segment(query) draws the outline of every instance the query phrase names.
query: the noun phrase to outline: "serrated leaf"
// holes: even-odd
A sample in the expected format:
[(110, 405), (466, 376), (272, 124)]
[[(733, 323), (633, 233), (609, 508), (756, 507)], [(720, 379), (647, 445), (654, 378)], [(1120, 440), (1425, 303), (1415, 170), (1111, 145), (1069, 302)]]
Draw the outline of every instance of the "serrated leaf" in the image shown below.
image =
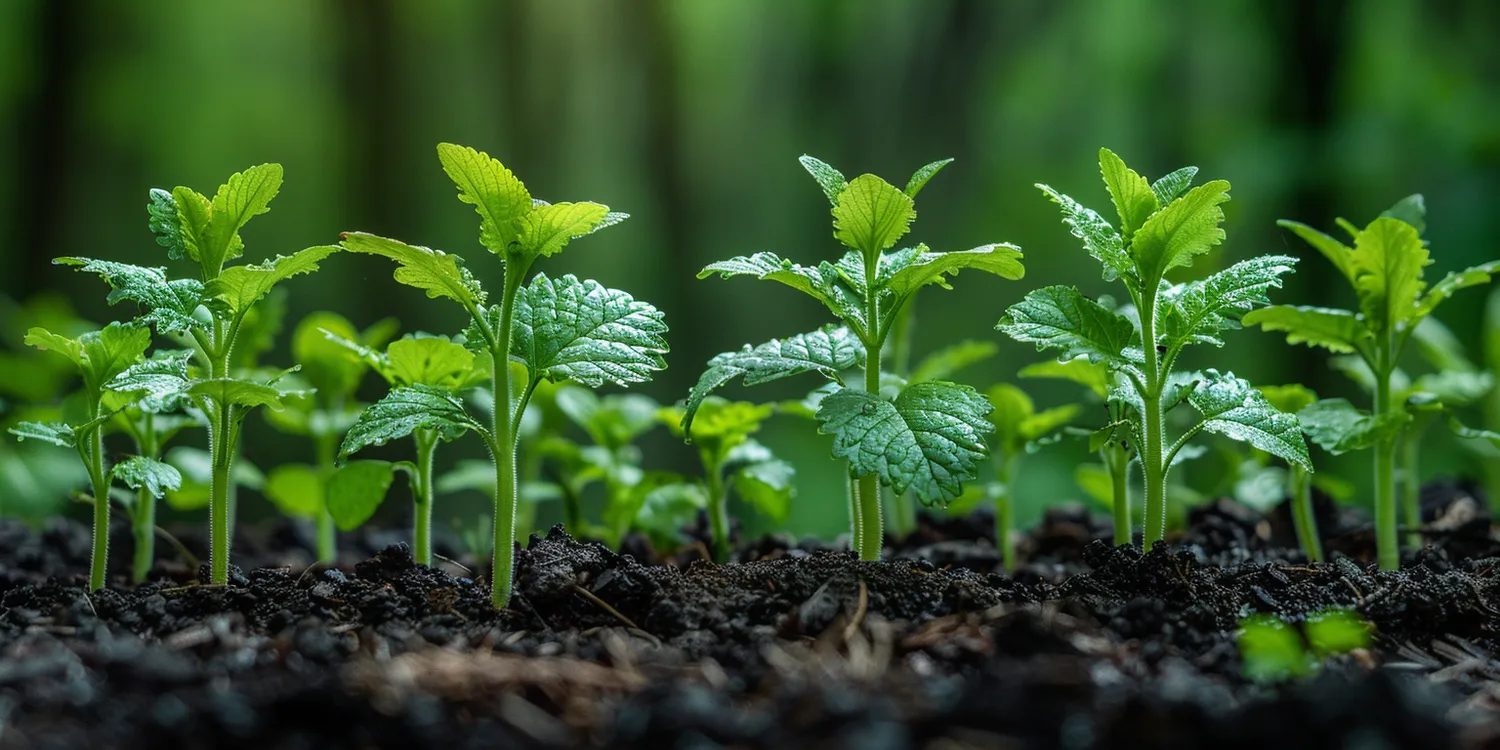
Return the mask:
[(534, 378), (545, 377), (553, 381), (570, 380), (595, 388), (608, 383), (624, 385), (649, 381), (652, 372), (666, 367), (662, 355), (668, 351), (664, 315), (651, 305), (637, 300), (624, 291), (607, 288), (592, 280), (580, 280), (570, 274), (554, 280), (541, 273), (518, 292), (515, 302), (512, 352), (530, 368)]
[(1029, 365), (1021, 369), (1017, 374), (1023, 378), (1047, 378), (1067, 380), (1083, 385), (1101, 399), (1107, 395), (1109, 384), (1109, 371), (1105, 365), (1093, 362), (1086, 355), (1066, 360), (1047, 360)]
[(326, 480), (324, 491), (326, 509), (339, 529), (347, 532), (359, 527), (370, 519), (383, 501), (393, 481), (395, 464), (385, 461), (362, 460), (350, 462), (334, 471)]
[(1159, 208), (1156, 196), (1146, 179), (1126, 166), (1122, 159), (1107, 148), (1100, 148), (1099, 159), (1101, 174), (1121, 219), (1121, 232), (1127, 236), (1138, 231)]
[(366, 408), (346, 435), (340, 449), (340, 460), (370, 445), (382, 445), (389, 441), (404, 437), (419, 429), (436, 430), (444, 440), (453, 440), (469, 429), (487, 435), (481, 426), (467, 413), (462, 402), (449, 391), (424, 385), (395, 388), (379, 401)]
[(866, 325), (861, 301), (843, 284), (839, 273), (833, 265), (825, 262), (815, 268), (798, 265), (769, 252), (759, 252), (749, 256), (742, 256), (709, 264), (697, 274), (702, 279), (717, 274), (726, 279), (737, 276), (752, 276), (758, 279), (773, 280), (798, 290), (822, 303), (841, 320), (862, 326)]
[(1225, 234), (1220, 225), (1224, 219), (1222, 204), (1229, 200), (1229, 182), (1217, 180), (1192, 189), (1182, 197), (1153, 214), (1135, 234), (1130, 245), (1130, 252), (1140, 273), (1143, 284), (1153, 284), (1172, 268), (1190, 266), (1195, 256), (1205, 253), (1224, 239)]
[(916, 216), (912, 198), (880, 178), (869, 173), (853, 179), (838, 195), (837, 201), (832, 210), (834, 221), (834, 236), (847, 247), (868, 255), (893, 247), (899, 238), (907, 233)]
[(1282, 286), (1282, 276), (1292, 272), (1297, 259), (1287, 256), (1261, 256), (1237, 263), (1204, 279), (1173, 287), (1162, 294), (1162, 301), (1167, 303), (1164, 317), (1163, 334), (1168, 346), (1201, 343), (1224, 346), (1218, 332), (1240, 328), (1239, 318), (1256, 307), (1269, 305), (1268, 290)]
[(805, 154), (797, 160), (818, 184), (831, 204), (835, 206), (838, 204), (838, 197), (848, 184), (843, 174), (832, 166), (814, 157)]
[(1425, 221), (1426, 211), (1424, 197), (1420, 194), (1413, 194), (1402, 199), (1381, 214), (1380, 216), (1397, 219), (1410, 225), (1420, 234), (1425, 233), (1426, 226)]
[(1345, 399), (1322, 399), (1298, 412), (1298, 417), (1303, 429), (1311, 440), (1329, 453), (1336, 455), (1351, 451), (1367, 449), (1386, 439), (1392, 439), (1412, 418), (1406, 411), (1387, 412), (1378, 418), (1356, 408)]
[(391, 343), (387, 348), (386, 359), (390, 374), (396, 384), (409, 386), (423, 385), (450, 390), (457, 390), (472, 383), (475, 370), (475, 355), (463, 346), (442, 338), (406, 338)]
[(151, 335), (149, 329), (126, 323), (112, 322), (101, 330), (84, 334), (78, 340), (82, 347), (81, 371), (88, 388), (97, 392), (131, 365), (139, 361), (150, 345)]
[(154, 188), (149, 191), (150, 201), (147, 206), (148, 214), (148, 228), (156, 237), (156, 243), (166, 249), (170, 260), (181, 260), (186, 254), (185, 240), (183, 236), (182, 222), (176, 200), (169, 191)]
[(9, 428), (9, 432), (21, 441), (32, 439), (44, 441), (61, 447), (70, 448), (75, 446), (75, 435), (73, 426), (60, 422), (50, 422), (22, 421)]
[(738, 351), (722, 353), (709, 360), (707, 367), (688, 396), (683, 424), (685, 429), (689, 427), (699, 406), (714, 391), (736, 377), (743, 377), (744, 386), (752, 386), (808, 372), (817, 372), (831, 380), (839, 381), (841, 372), (865, 364), (864, 344), (846, 327), (826, 326), (820, 330), (779, 340), (774, 339), (754, 347), (747, 345)]
[[(212, 278), (226, 262), (240, 255), (244, 246), (237, 232), (253, 217), (267, 212), (269, 203), (279, 191), (283, 178), (282, 165), (272, 163), (259, 165), (232, 175), (214, 196), (208, 225), (207, 244), (200, 247), (199, 260), (205, 270), (206, 277)], [(179, 212), (182, 207), (179, 199)]]
[(1123, 238), (1109, 223), (1096, 212), (1083, 206), (1068, 196), (1060, 193), (1041, 183), (1035, 185), (1061, 207), (1064, 223), (1069, 226), (1073, 236), (1083, 241), (1085, 251), (1103, 264), (1103, 280), (1113, 281), (1122, 276), (1133, 275), (1134, 271), (1133, 263), (1125, 249)]
[(996, 327), (1017, 341), (1036, 343), (1038, 350), (1054, 348), (1063, 350), (1063, 359), (1086, 354), (1091, 361), (1122, 365), (1126, 360), (1125, 350), (1136, 341), (1136, 332), (1128, 319), (1083, 296), (1076, 288), (1064, 286), (1050, 286), (1032, 291), (1021, 302), (1011, 306)]
[(1305, 344), (1311, 347), (1321, 347), (1336, 353), (1351, 353), (1363, 350), (1371, 337), (1362, 320), (1350, 311), (1329, 308), (1279, 305), (1254, 310), (1244, 315), (1241, 321), (1246, 326), (1260, 325), (1264, 331), (1286, 331), (1288, 344)]
[[(590, 202), (540, 204), (516, 221), (517, 243), (532, 257), (548, 257), (561, 251), (571, 240), (585, 236), (601, 228), (623, 220), (624, 214), (610, 214), (607, 206)], [(610, 224), (605, 223), (606, 218), (614, 216)]]
[(918, 382), (947, 379), (960, 370), (993, 357), (998, 353), (998, 346), (992, 342), (986, 341), (965, 340), (943, 348), (927, 356), (912, 370), (909, 382)]
[(903, 191), (909, 197), (914, 199), (930, 180), (934, 176), (945, 167), (954, 161), (951, 157), (929, 163), (921, 167), (912, 175)]
[(274, 468), (266, 478), (263, 493), (283, 515), (300, 518), (315, 518), (326, 510), (324, 478), (312, 467), (300, 464), (285, 464)]
[(1193, 166), (1187, 166), (1179, 169), (1162, 177), (1151, 185), (1151, 190), (1159, 205), (1164, 206), (1169, 204), (1188, 190), (1199, 169)]
[(280, 256), (260, 264), (234, 266), (223, 270), (220, 275), (207, 284), (206, 294), (223, 302), (234, 316), (242, 314), (263, 297), (277, 284), (293, 276), (318, 271), (320, 261), (339, 250), (340, 246), (328, 245), (310, 247), (288, 256)]
[(882, 285), (902, 300), (931, 283), (950, 289), (945, 276), (966, 269), (977, 269), (1011, 280), (1024, 277), (1024, 268), (1020, 261), (1022, 254), (1019, 248), (1004, 243), (983, 246), (969, 250), (937, 253), (923, 252), (887, 256), (885, 260), (892, 262), (889, 280)]
[(430, 299), (447, 298), (458, 302), (468, 308), (476, 307), (484, 303), (485, 293), (463, 264), (460, 257), (429, 248), (410, 245), (399, 241), (360, 232), (353, 232), (344, 234), (341, 245), (346, 251), (384, 256), (400, 265), (394, 273), (395, 280), (424, 291)]
[(81, 257), (63, 257), (53, 260), (56, 264), (72, 266), (83, 272), (98, 274), (112, 289), (106, 300), (111, 306), (125, 299), (134, 302), (146, 310), (140, 320), (152, 325), (162, 334), (180, 332), (201, 325), (191, 317), (204, 298), (204, 285), (196, 279), (168, 279), (165, 268), (145, 267)]
[(1262, 394), (1243, 379), (1236, 377), (1230, 372), (1223, 373), (1210, 369), (1203, 372), (1203, 380), (1187, 399), (1204, 418), (1203, 429), (1246, 443), (1312, 471), (1312, 467), (1297, 416), (1280, 412), (1271, 405)]
[(282, 409), (282, 398), (288, 394), (272, 386), (243, 379), (229, 378), (215, 378), (193, 381), (186, 390), (189, 395), (208, 397), (221, 404), (233, 404), (249, 408), (264, 406), (274, 409)]
[(1375, 220), (1357, 235), (1351, 259), (1355, 270), (1354, 283), (1367, 324), (1376, 332), (1387, 330), (1396, 324), (1417, 317), (1417, 301), (1425, 286), (1422, 279), (1424, 267), (1431, 263), (1430, 254), (1413, 226), (1396, 219), (1382, 217)]
[(178, 469), (159, 460), (143, 456), (132, 456), (116, 464), (111, 471), (114, 479), (133, 489), (146, 489), (153, 497), (160, 499), (170, 490), (178, 490), (182, 485), (183, 478)]
[(192, 351), (159, 351), (151, 358), (127, 368), (104, 386), (111, 391), (141, 394), (143, 408), (152, 412), (163, 412), (177, 409), (185, 395), (189, 384), (188, 376), (189, 363), (193, 355)]
[(1464, 270), (1450, 273), (1434, 285), (1421, 299), (1415, 311), (1408, 318), (1420, 320), (1431, 314), (1436, 307), (1449, 298), (1459, 290), (1491, 282), (1495, 274), (1500, 273), (1500, 259), (1475, 266)]
[[(180, 235), (184, 250), (190, 259), (203, 265), (204, 248), (211, 248), (213, 241), (210, 225), (213, 210), (211, 200), (188, 187), (178, 186), (170, 193), (178, 209)], [(208, 270), (205, 266), (204, 270), (206, 275)]]
[(1329, 260), (1353, 286), (1357, 273), (1352, 250), (1334, 238), (1304, 224), (1288, 220), (1278, 220), (1277, 225), (1291, 231), (1317, 250)]
[(503, 255), (507, 247), (517, 236), (517, 223), (533, 209), (533, 200), (525, 186), (513, 173), (497, 160), (472, 148), (449, 143), (440, 143), (436, 149), (443, 169), (457, 187), (460, 201), (474, 206), (481, 219), (480, 243), (495, 254)]
[(891, 402), (865, 392), (846, 388), (824, 398), (817, 412), (820, 433), (834, 435), (833, 455), (850, 460), (851, 476), (877, 476), (897, 493), (912, 491), (926, 504), (945, 503), (962, 493), (962, 483), (973, 479), (987, 452), (983, 436), (994, 428), (987, 419), (992, 407), (984, 397), (972, 388), (944, 382), (910, 384)]

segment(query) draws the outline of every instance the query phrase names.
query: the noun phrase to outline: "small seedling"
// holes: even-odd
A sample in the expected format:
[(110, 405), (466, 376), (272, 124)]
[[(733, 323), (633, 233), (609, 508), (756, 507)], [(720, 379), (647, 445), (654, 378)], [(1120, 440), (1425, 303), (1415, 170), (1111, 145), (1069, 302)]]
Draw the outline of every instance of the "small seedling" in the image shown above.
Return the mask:
[(1243, 672), (1248, 679), (1261, 684), (1276, 684), (1308, 677), (1317, 672), (1328, 658), (1370, 647), (1372, 626), (1352, 611), (1343, 609), (1330, 609), (1308, 615), (1299, 628), (1271, 615), (1255, 614), (1241, 621), (1237, 642), (1241, 655)]
[[(882, 543), (881, 484), (900, 494), (910, 489), (926, 504), (945, 504), (961, 494), (963, 482), (972, 480), (987, 451), (984, 435), (990, 431), (988, 402), (973, 388), (949, 382), (892, 383), (893, 398), (882, 394), (881, 352), (903, 308), (920, 289), (933, 284), (948, 288), (947, 277), (969, 267), (1016, 280), (1024, 274), (1019, 248), (997, 243), (964, 251), (932, 252), (924, 245), (888, 252), (907, 231), (915, 218), (914, 199), (927, 181), (951, 160), (936, 161), (918, 170), (902, 190), (869, 173), (848, 181), (832, 166), (806, 155), (800, 160), (832, 205), (833, 235), (848, 251), (836, 262), (803, 267), (767, 251), (710, 264), (699, 273), (699, 278), (747, 276), (782, 283), (814, 298), (843, 324), (715, 356), (687, 398), (683, 427), (689, 437), (696, 410), (713, 391), (737, 377), (750, 386), (814, 371), (837, 384), (816, 407), (820, 432), (834, 436), (833, 456), (849, 460), (853, 545), (863, 560), (879, 559)], [(843, 371), (864, 367), (863, 389), (844, 386)]]
[[(1427, 317), (1443, 302), (1461, 289), (1489, 282), (1500, 266), (1499, 260), (1452, 273), (1429, 288), (1424, 278), (1424, 268), (1433, 262), (1421, 234), (1425, 227), (1425, 208), (1420, 195), (1407, 197), (1361, 230), (1341, 219), (1337, 222), (1353, 238), (1353, 249), (1306, 225), (1289, 221), (1279, 222), (1327, 257), (1353, 287), (1359, 300), (1359, 311), (1316, 307), (1274, 306), (1255, 311), (1243, 317), (1245, 325), (1259, 325), (1265, 330), (1286, 332), (1288, 343), (1325, 348), (1337, 354), (1356, 354), (1368, 372), (1374, 395), (1372, 412), (1362, 412), (1343, 399), (1325, 400), (1303, 410), (1302, 415), (1315, 442), (1334, 453), (1374, 447), (1376, 536), (1380, 569), (1390, 570), (1399, 567), (1396, 477), (1398, 437), (1413, 419), (1409, 403), (1398, 399), (1397, 369), (1402, 354)], [(1409, 520), (1417, 509), (1408, 507)]]
[[(497, 490), (494, 528), (492, 598), (495, 606), (506, 606), (510, 598), (519, 489), (517, 478), (517, 424), (533, 391), (542, 380), (571, 380), (590, 387), (644, 382), (665, 365), (661, 355), (667, 351), (663, 313), (623, 292), (568, 275), (553, 280), (542, 273), (526, 283), (534, 261), (558, 253), (571, 241), (623, 221), (627, 215), (612, 212), (604, 205), (588, 202), (551, 204), (533, 199), (524, 184), (497, 160), (468, 147), (441, 143), (438, 148), (439, 162), (458, 188), (460, 201), (473, 205), (480, 217), (480, 244), (505, 262), (500, 304), (485, 307), (486, 293), (458, 256), (365, 233), (346, 233), (342, 245), (350, 251), (383, 256), (397, 263), (396, 280), (461, 305), (472, 320), (465, 332), (466, 346), (489, 357), (494, 405), (486, 425), (475, 419), (450, 391), (421, 385), (397, 388), (365, 412), (345, 442), (346, 453), (428, 429), (454, 436), (470, 430), (482, 436), (495, 461)], [(508, 398), (512, 392), (511, 357), (527, 367), (518, 398)]]
[[(1222, 204), (1228, 200), (1229, 183), (1219, 180), (1189, 189), (1197, 170), (1188, 166), (1150, 184), (1108, 149), (1100, 149), (1101, 173), (1122, 221), (1119, 231), (1095, 212), (1044, 185), (1037, 186), (1061, 207), (1064, 219), (1090, 255), (1102, 262), (1104, 280), (1122, 282), (1139, 317), (1139, 327), (1122, 313), (1082, 295), (1075, 287), (1051, 286), (1034, 291), (1007, 311), (997, 327), (1016, 340), (1061, 350), (1064, 360), (1081, 355), (1108, 367), (1118, 382), (1108, 394), (1118, 419), (1097, 431), (1090, 447), (1098, 450), (1110, 441), (1128, 440), (1142, 461), (1145, 490), (1145, 546), (1149, 548), (1164, 537), (1167, 520), (1167, 480), (1170, 469), (1199, 431), (1218, 433), (1311, 468), (1297, 417), (1277, 411), (1246, 380), (1211, 369), (1195, 373), (1175, 371), (1178, 357), (1188, 345), (1205, 343), (1222, 346), (1221, 332), (1238, 328), (1240, 315), (1267, 302), (1267, 290), (1279, 286), (1296, 261), (1286, 256), (1265, 256), (1244, 261), (1202, 279), (1174, 285), (1164, 279), (1169, 271), (1189, 265), (1224, 239)], [(1166, 413), (1186, 402), (1202, 415), (1175, 441), (1167, 443)]]
[[(1312, 501), (1313, 476), (1305, 467), (1294, 462), (1288, 462), (1289, 470), (1286, 475), (1285, 494), (1290, 500), (1295, 533), (1301, 548), (1311, 562), (1321, 562), (1324, 558), (1322, 544)], [(1285, 413), (1299, 414), (1317, 401), (1316, 393), (1298, 384), (1262, 387), (1262, 392), (1274, 407)]]
[[(730, 550), (728, 502), (731, 488), (745, 502), (779, 523), (785, 521), (794, 492), (792, 482), (796, 471), (789, 463), (776, 458), (769, 449), (751, 437), (775, 411), (774, 405), (733, 402), (717, 397), (709, 397), (701, 403), (694, 421), (693, 437), (704, 470), (713, 556), (716, 563), (728, 562)], [(674, 408), (662, 410), (662, 419), (671, 426), (679, 437), (687, 437), (682, 425), (684, 409)]]

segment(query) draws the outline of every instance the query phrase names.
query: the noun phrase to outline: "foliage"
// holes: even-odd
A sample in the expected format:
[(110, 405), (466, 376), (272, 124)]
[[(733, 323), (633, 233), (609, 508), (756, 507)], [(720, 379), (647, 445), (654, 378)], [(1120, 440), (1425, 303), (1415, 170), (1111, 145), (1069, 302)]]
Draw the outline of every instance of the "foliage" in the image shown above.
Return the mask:
[(1237, 640), (1245, 676), (1255, 682), (1272, 684), (1308, 677), (1320, 669), (1323, 662), (1330, 658), (1370, 647), (1372, 626), (1351, 610), (1329, 609), (1307, 615), (1298, 627), (1271, 615), (1255, 614), (1242, 620)]

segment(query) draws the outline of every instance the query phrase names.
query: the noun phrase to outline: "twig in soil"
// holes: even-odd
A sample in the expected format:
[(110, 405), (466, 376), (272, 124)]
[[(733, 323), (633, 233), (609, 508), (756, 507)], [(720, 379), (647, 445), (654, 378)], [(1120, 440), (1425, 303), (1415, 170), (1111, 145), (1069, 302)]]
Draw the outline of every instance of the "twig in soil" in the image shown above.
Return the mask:
[(431, 553), (433, 557), (441, 561), (454, 566), (462, 570), (472, 578), (474, 575), (474, 570), (453, 559), (435, 553)]
[(173, 547), (177, 555), (188, 565), (190, 570), (197, 570), (201, 564), (199, 559), (186, 548), (184, 544), (173, 535), (161, 526), (154, 526), (154, 533), (166, 541)]
[(616, 618), (629, 627), (636, 630), (642, 630), (639, 626), (612, 606), (581, 586), (574, 584), (572, 587), (574, 591), (580, 594)]
[(868, 593), (866, 583), (861, 579), (859, 583), (859, 593), (855, 612), (844, 629), (843, 636), (845, 641), (851, 640), (857, 633), (867, 612), (868, 600)]
[(316, 561), (306, 567), (294, 583), (294, 588), (300, 588), (302, 582), (310, 572), (319, 567), (326, 564), (321, 561)]
[(92, 600), (92, 592), (84, 595), (84, 599), (88, 604), (92, 614), (97, 619), (99, 615)]

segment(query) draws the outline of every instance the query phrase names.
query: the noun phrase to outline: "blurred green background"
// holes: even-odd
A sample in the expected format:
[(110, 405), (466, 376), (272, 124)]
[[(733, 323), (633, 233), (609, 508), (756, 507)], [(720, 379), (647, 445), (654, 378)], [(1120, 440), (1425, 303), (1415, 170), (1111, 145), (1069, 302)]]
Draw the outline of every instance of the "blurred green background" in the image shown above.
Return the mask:
[[(1151, 178), (1188, 163), (1234, 184), (1225, 246), (1201, 268), (1271, 251), (1308, 258), (1277, 301), (1348, 306), (1351, 295), (1329, 265), (1272, 225), (1281, 216), (1329, 228), (1335, 215), (1363, 223), (1410, 191), (1426, 193), (1436, 275), (1497, 256), (1500, 231), (1500, 5), (1488, 0), (1329, 2), (1102, 0), (1087, 2), (693, 0), (477, 2), (360, 0), (239, 2), (7, 0), (0, 8), (0, 293), (16, 301), (56, 289), (95, 322), (131, 312), (107, 308), (100, 281), (49, 264), (52, 256), (80, 254), (153, 265), (167, 262), (145, 227), (147, 188), (189, 185), (209, 194), (229, 173), (266, 160), (285, 164), (286, 184), (270, 211), (244, 232), (250, 261), (366, 230), (463, 254), (491, 286), (499, 265), (478, 247), (474, 212), (458, 202), (433, 153), (439, 140), (470, 144), (504, 160), (540, 198), (597, 200), (634, 216), (624, 225), (578, 243), (540, 268), (596, 278), (663, 308), (672, 329), (670, 368), (642, 391), (667, 402), (681, 398), (714, 352), (812, 329), (824, 321), (822, 308), (788, 290), (746, 281), (695, 280), (696, 270), (716, 258), (768, 249), (807, 263), (836, 256), (825, 199), (795, 160), (809, 152), (853, 175), (871, 171), (899, 184), (921, 163), (948, 156), (958, 159), (921, 194), (912, 238), (944, 251), (1004, 240), (1024, 247), (1028, 274), (1021, 283), (965, 274), (951, 293), (926, 293), (918, 311), (917, 355), (962, 338), (998, 340), (992, 327), (1004, 308), (1034, 286), (1074, 282), (1092, 294), (1109, 290), (1033, 182), (1046, 182), (1111, 215), (1096, 169), (1096, 148), (1106, 144)], [(320, 274), (291, 281), (291, 321), (314, 309), (336, 309), (361, 326), (392, 314), (409, 330), (456, 332), (461, 312), (393, 282), (388, 262), (368, 256), (334, 256)], [(1260, 384), (1301, 380), (1324, 394), (1364, 398), (1325, 366), (1325, 356), (1249, 330), (1231, 335), (1229, 349), (1192, 351), (1184, 365), (1228, 367)], [(771, 427), (768, 442), (797, 463), (801, 478), (791, 528), (830, 535), (847, 528), (840, 470), (809, 426), (788, 416)], [(1082, 449), (1064, 448), (1034, 456), (1021, 483), (1022, 520), (1046, 502), (1078, 496), (1071, 475)], [(262, 467), (307, 457), (298, 441), (279, 438), (253, 416), (244, 454)], [(1477, 290), (1445, 305), (1444, 318), (1467, 344), (1477, 345), (1485, 292)], [(960, 377), (983, 387), (1043, 355), (1006, 341), (1000, 357)], [(1424, 468), (1434, 474), (1472, 471), (1472, 461), (1434, 430)], [(693, 457), (661, 429), (646, 444), (648, 467), (691, 469)], [(817, 383), (807, 379), (729, 396), (790, 398)], [(1207, 460), (1184, 468), (1187, 481), (1210, 487), (1224, 467)], [(1073, 389), (1028, 381), (1043, 406), (1071, 397)], [(1368, 456), (1323, 463), (1363, 483)], [(14, 305), (7, 308), (4, 349), (20, 348)], [(438, 507), (471, 518), (483, 504), (472, 498)], [(387, 502), (382, 518), (404, 524), (407, 503)], [(479, 452), (477, 443), (444, 452), (447, 462)], [(285, 343), (265, 361), (289, 364)], [(268, 509), (251, 496), (246, 513)]]

